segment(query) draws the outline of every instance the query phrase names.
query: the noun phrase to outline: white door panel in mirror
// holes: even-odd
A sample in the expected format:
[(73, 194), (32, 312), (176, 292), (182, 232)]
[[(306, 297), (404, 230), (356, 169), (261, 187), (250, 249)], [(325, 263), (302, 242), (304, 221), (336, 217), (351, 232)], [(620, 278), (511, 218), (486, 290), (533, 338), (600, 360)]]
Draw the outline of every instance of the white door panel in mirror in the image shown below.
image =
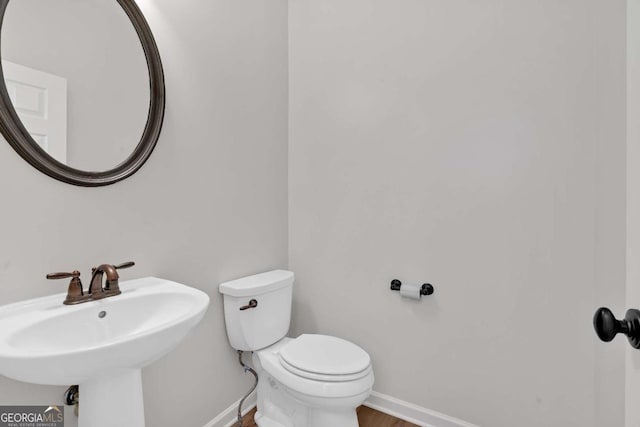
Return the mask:
[(67, 82), (64, 78), (7, 61), (2, 61), (6, 87), (15, 109), (22, 122), (36, 142), (55, 159), (63, 163), (67, 162)]

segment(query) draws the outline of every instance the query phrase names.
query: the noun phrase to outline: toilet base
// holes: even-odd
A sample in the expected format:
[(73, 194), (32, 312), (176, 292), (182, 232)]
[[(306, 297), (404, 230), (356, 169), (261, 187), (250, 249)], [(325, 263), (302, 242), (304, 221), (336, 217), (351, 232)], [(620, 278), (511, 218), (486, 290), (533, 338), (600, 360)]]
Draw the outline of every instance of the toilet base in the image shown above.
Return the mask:
[(305, 396), (300, 395), (285, 387), (265, 371), (259, 372), (260, 379), (257, 391), (257, 410), (254, 420), (259, 427), (331, 427), (335, 426), (346, 427), (358, 427), (356, 408), (363, 403), (370, 392), (368, 391), (359, 395), (344, 399), (325, 399), (317, 397)]
[(332, 412), (313, 410), (311, 410), (309, 427), (343, 426), (348, 427), (358, 427), (358, 421), (355, 409), (346, 410), (337, 412), (333, 411)]
[[(330, 426), (353, 427), (357, 427), (359, 426), (355, 410), (351, 410), (337, 413), (338, 412), (316, 411), (311, 410), (307, 417), (307, 421), (306, 427), (325, 427)], [(298, 424), (293, 424), (289, 422), (285, 424), (272, 419), (265, 415), (264, 415), (258, 410), (255, 415), (255, 423), (260, 427), (289, 427), (298, 426)]]

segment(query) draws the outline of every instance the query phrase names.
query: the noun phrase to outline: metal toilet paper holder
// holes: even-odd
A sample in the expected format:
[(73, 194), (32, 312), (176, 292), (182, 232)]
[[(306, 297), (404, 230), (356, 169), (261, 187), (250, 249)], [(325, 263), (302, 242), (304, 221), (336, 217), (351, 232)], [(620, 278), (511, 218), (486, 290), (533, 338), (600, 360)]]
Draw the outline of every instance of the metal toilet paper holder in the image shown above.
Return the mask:
[[(421, 287), (420, 291), (420, 295), (426, 296), (434, 293), (434, 288), (431, 284), (427, 283), (424, 283)], [(393, 279), (390, 284), (390, 289), (393, 291), (400, 291), (402, 285), (401, 281), (397, 279)]]

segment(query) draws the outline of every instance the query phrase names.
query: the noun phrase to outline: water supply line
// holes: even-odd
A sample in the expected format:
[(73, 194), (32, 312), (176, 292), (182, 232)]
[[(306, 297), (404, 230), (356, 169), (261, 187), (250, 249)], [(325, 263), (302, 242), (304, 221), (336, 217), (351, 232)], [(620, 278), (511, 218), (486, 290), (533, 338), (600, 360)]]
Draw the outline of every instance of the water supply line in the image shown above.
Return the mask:
[(251, 394), (256, 388), (258, 384), (258, 375), (255, 370), (250, 367), (243, 362), (242, 357), (244, 352), (241, 350), (237, 350), (240, 365), (243, 367), (245, 373), (249, 372), (255, 376), (255, 382), (253, 386), (249, 391), (240, 401), (238, 407), (238, 418), (237, 427), (243, 427), (242, 414), (242, 406), (244, 402)]

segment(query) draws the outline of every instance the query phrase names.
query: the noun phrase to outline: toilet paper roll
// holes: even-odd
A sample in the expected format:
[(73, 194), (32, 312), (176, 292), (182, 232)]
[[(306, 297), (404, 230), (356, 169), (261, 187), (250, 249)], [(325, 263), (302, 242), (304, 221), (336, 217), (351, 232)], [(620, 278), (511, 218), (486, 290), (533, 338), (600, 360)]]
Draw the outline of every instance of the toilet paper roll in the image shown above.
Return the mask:
[(419, 300), (421, 299), (421, 285), (413, 285), (403, 284), (400, 288), (400, 294), (402, 297)]

